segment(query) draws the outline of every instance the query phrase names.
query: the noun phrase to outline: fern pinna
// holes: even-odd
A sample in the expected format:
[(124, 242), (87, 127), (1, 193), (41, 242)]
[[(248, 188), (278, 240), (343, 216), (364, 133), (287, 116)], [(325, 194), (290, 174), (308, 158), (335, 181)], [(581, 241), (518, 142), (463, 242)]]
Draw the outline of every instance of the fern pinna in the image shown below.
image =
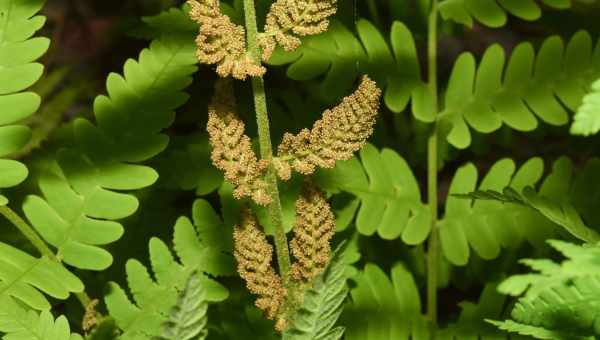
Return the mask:
[[(0, 238), (0, 339), (281, 339), (314, 340), (359, 339), (395, 340), (484, 339), (590, 339), (598, 337), (596, 260), (600, 238), (600, 167), (597, 134), (600, 129), (598, 17), (600, 5), (596, 0), (368, 0), (361, 2), (338, 0), (221, 0), (84, 2), (29, 0), (0, 0), (0, 214), (4, 216)], [(559, 264), (554, 249), (568, 258)], [(536, 272), (525, 273), (519, 262)], [(78, 58), (67, 58), (76, 49)]]

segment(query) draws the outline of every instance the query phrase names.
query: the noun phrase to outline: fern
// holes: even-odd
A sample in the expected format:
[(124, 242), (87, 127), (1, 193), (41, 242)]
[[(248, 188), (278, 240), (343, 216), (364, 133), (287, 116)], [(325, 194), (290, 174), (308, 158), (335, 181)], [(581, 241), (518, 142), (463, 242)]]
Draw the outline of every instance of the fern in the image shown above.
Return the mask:
[(421, 303), (418, 289), (411, 273), (401, 264), (394, 265), (391, 271), (391, 280), (377, 265), (368, 263), (364, 268), (354, 279), (357, 286), (350, 291), (351, 302), (345, 309), (342, 319), (346, 327), (345, 340), (382, 340), (425, 339), (429, 338), (429, 329), (425, 316), (421, 314)]
[[(46, 52), (50, 43), (49, 39), (41, 37), (31, 38), (33, 34), (43, 26), (46, 19), (42, 16), (35, 16), (44, 4), (43, 0), (22, 1), (16, 0), (8, 0), (0, 2), (0, 107), (2, 111), (0, 117), (0, 157), (4, 157), (18, 151), (24, 147), (30, 139), (31, 131), (27, 126), (15, 123), (28, 117), (38, 110), (41, 100), (37, 94), (23, 91), (35, 83), (41, 76), (43, 72), (43, 65), (34, 62)], [(22, 182), (28, 176), (28, 169), (21, 163), (14, 160), (0, 159), (0, 189), (14, 186)], [(8, 199), (0, 193), (0, 205), (8, 204)]]
[(120, 224), (111, 220), (124, 218), (135, 212), (139, 203), (133, 195), (112, 191), (117, 190), (134, 190), (149, 186), (157, 180), (157, 173), (148, 166), (132, 164), (146, 160), (163, 150), (168, 142), (168, 137), (159, 132), (172, 122), (174, 114), (173, 110), (184, 103), (188, 97), (182, 90), (191, 82), (191, 76), (195, 70), (194, 44), (180, 35), (170, 35), (152, 42), (150, 48), (141, 52), (139, 61), (129, 60), (125, 63), (124, 76), (110, 74), (107, 81), (108, 96), (98, 96), (94, 104), (97, 126), (84, 119), (76, 119), (70, 127), (71, 145), (58, 151), (56, 163), (40, 175), (39, 184), (43, 197), (33, 195), (26, 198), (23, 207), (26, 216), (35, 228), (46, 241), (57, 249), (58, 255), (65, 263), (81, 269), (100, 270), (107, 268), (112, 262), (112, 254), (97, 246), (114, 242), (121, 237), (123, 230)]
[[(165, 243), (154, 237), (149, 243), (150, 259), (155, 280), (151, 278), (145, 266), (137, 260), (129, 260), (126, 265), (128, 281), (135, 303), (131, 303), (124, 290), (116, 283), (110, 283), (110, 291), (105, 297), (105, 302), (110, 313), (123, 333), (122, 339), (145, 339), (149, 337), (161, 335), (162, 324), (168, 320), (170, 307), (176, 305), (179, 292), (183, 291), (192, 273), (197, 272), (212, 275), (231, 275), (234, 271), (233, 257), (222, 252), (231, 250), (230, 233), (223, 237), (222, 223), (207, 202), (203, 200), (196, 200), (193, 213), (196, 229), (186, 217), (179, 218), (174, 228), (174, 248), (181, 262), (175, 260)], [(226, 288), (205, 274), (198, 274), (200, 283), (205, 291), (206, 301), (215, 302), (224, 300), (228, 295)]]
[(356, 158), (346, 162), (340, 162), (332, 171), (323, 171), (319, 173), (317, 180), (322, 187), (332, 191), (341, 190), (352, 194), (361, 200), (355, 222), (357, 230), (363, 235), (371, 235), (377, 232), (383, 239), (394, 239), (400, 236), (406, 244), (418, 244), (423, 242), (429, 233), (430, 218), (426, 207), (422, 204), (419, 188), (413, 174), (405, 161), (394, 151), (385, 149), (380, 152), (373, 146), (369, 144), (359, 151), (362, 163)]
[(586, 95), (583, 100), (583, 104), (579, 108), (574, 118), (573, 124), (571, 127), (571, 133), (573, 134), (587, 136), (595, 134), (600, 130), (600, 80), (596, 80), (592, 85), (591, 92)]
[(561, 241), (551, 241), (550, 244), (569, 259), (559, 264), (546, 259), (538, 260), (525, 260), (524, 263), (540, 273), (518, 275), (511, 277), (500, 285), (499, 290), (512, 295), (518, 295), (527, 289), (526, 294), (518, 300), (511, 313), (512, 320), (501, 322), (492, 322), (502, 329), (513, 332), (530, 335), (539, 339), (583, 339), (600, 335), (597, 326), (600, 315), (600, 268), (596, 260), (600, 254), (600, 248), (596, 245), (589, 247), (578, 246)]
[(55, 340), (78, 340), (83, 338), (80, 335), (71, 333), (69, 325), (66, 317), (61, 316), (55, 320), (51, 313), (47, 310), (40, 312), (29, 310), (21, 306), (11, 298), (7, 297), (0, 297), (0, 304), (2, 308), (0, 311), (0, 333), (6, 333), (2, 338), (4, 340), (38, 340), (42, 339)]
[(201, 340), (206, 338), (207, 334), (207, 312), (208, 306), (205, 299), (205, 293), (204, 288), (201, 283), (201, 279), (197, 273), (192, 273), (188, 280), (185, 288), (179, 297), (176, 305), (171, 309), (169, 321), (164, 324), (162, 334), (156, 339), (167, 340), (185, 340), (194, 339)]
[(343, 309), (343, 303), (348, 293), (346, 273), (345, 274), (346, 265), (343, 258), (343, 252), (339, 248), (334, 254), (327, 269), (320, 275), (315, 278), (312, 284), (312, 288), (308, 289), (304, 294), (302, 307), (298, 310), (292, 318), (292, 326), (284, 332), (282, 339), (289, 340), (340, 340), (344, 332), (344, 327), (334, 327)]
[(439, 9), (441, 14), (444, 19), (454, 21), (472, 27), (474, 19), (475, 20), (489, 27), (501, 27), (505, 25), (507, 21), (507, 14), (511, 14), (521, 19), (531, 21), (539, 19), (542, 14), (541, 6), (538, 2), (549, 7), (557, 9), (569, 9), (576, 0), (482, 0), (478, 1), (468, 0), (447, 0), (440, 4)]

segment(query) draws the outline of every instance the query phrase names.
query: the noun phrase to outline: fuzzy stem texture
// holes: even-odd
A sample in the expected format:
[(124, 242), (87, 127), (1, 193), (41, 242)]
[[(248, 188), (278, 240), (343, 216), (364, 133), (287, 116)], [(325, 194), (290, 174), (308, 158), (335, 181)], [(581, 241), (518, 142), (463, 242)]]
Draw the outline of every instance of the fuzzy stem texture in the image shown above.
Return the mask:
[[(13, 210), (7, 206), (0, 206), (0, 214), (2, 215), (18, 229), (31, 243), (38, 251), (41, 255), (46, 257), (53, 261), (60, 263), (60, 261), (54, 253), (45, 242), (30, 225)], [(89, 303), (91, 299), (89, 297), (85, 292), (75, 294), (77, 298), (84, 307), (85, 308)]]
[[(438, 272), (440, 252), (439, 235), (437, 227), (438, 217), (438, 201), (437, 197), (438, 191), (438, 154), (437, 149), (438, 139), (437, 122), (435, 122), (428, 140), (428, 201), (431, 217), (431, 232), (428, 244), (427, 269), (428, 267), (427, 280), (427, 313), (431, 326), (431, 338), (435, 340), (435, 335), (437, 327), (437, 300)], [(429, 30), (428, 35), (428, 82), (431, 99), (431, 106), (437, 116), (439, 110), (437, 82), (437, 48), (438, 4), (438, 0), (432, 0), (428, 26)]]
[[(278, 264), (281, 277), (287, 278), (290, 267), (290, 258), (287, 240), (283, 226), (283, 217), (275, 172), (271, 161), (273, 157), (268, 115), (265, 92), (264, 81), (262, 77), (251, 77), (254, 99), (261, 158), (269, 162), (269, 165), (265, 179), (267, 183), (267, 189), (272, 199), (271, 205), (269, 203), (268, 209), (272, 225), (274, 229), (274, 238)], [(245, 23), (247, 35), (247, 43), (250, 56), (255, 62), (260, 63), (260, 47), (258, 41), (258, 31), (257, 27), (254, 0), (244, 0)]]

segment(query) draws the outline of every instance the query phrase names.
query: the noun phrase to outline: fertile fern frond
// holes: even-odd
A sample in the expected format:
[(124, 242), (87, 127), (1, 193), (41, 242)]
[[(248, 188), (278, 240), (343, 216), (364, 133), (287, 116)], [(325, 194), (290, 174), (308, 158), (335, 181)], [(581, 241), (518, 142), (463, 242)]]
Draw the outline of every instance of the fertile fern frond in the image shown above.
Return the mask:
[(394, 239), (400, 237), (406, 244), (418, 244), (424, 241), (429, 233), (430, 215), (427, 208), (421, 201), (421, 194), (415, 178), (406, 161), (395, 152), (389, 149), (384, 149), (380, 152), (372, 145), (368, 144), (359, 151), (360, 161), (356, 158), (343, 162), (338, 162), (334, 169), (317, 173), (316, 180), (322, 188), (331, 191), (344, 191), (354, 195), (361, 201), (355, 223), (357, 229), (361, 234), (370, 236), (377, 232), (383, 239)]
[(421, 314), (421, 302), (417, 286), (411, 273), (401, 264), (394, 265), (391, 271), (391, 278), (382, 270), (374, 264), (369, 263), (354, 279), (357, 286), (350, 291), (351, 301), (345, 308), (341, 323), (346, 327), (345, 340), (392, 340), (429, 339), (429, 328), (425, 316)]
[(195, 70), (194, 44), (180, 35), (170, 34), (152, 42), (151, 46), (141, 52), (139, 61), (129, 60), (124, 65), (124, 77), (113, 73), (108, 76), (107, 84), (108, 96), (98, 96), (94, 104), (97, 126), (84, 119), (76, 119), (69, 127), (68, 145), (57, 152), (57, 162), (41, 172), (39, 182), (42, 197), (33, 195), (26, 198), (23, 207), (26, 217), (45, 240), (57, 249), (58, 255), (65, 263), (81, 269), (102, 270), (112, 264), (112, 254), (97, 246), (111, 243), (120, 238), (123, 232), (122, 225), (111, 220), (121, 219), (134, 213), (139, 205), (134, 195), (115, 191), (140, 189), (150, 185), (157, 180), (157, 173), (149, 166), (133, 164), (147, 160), (162, 151), (168, 143), (168, 137), (160, 131), (169, 126), (174, 118), (174, 110), (185, 102), (189, 96), (182, 91), (191, 83), (191, 76)]
[(446, 0), (439, 5), (439, 9), (440, 13), (444, 19), (454, 21), (472, 27), (475, 20), (489, 27), (500, 27), (505, 25), (509, 14), (524, 20), (532, 21), (541, 18), (542, 12), (541, 3), (546, 6), (556, 9), (566, 9), (571, 7), (576, 0), (520, 0), (516, 1), (508, 0), (482, 0), (478, 1), (464, 0)]
[[(49, 39), (40, 37), (32, 38), (32, 35), (42, 27), (45, 21), (44, 16), (35, 16), (43, 6), (44, 0), (21, 1), (17, 0), (0, 1), (0, 107), (2, 111), (0, 115), (0, 158), (9, 155), (18, 151), (26, 145), (30, 138), (31, 132), (27, 126), (16, 123), (30, 116), (39, 108), (41, 100), (37, 94), (23, 91), (35, 83), (41, 76), (43, 72), (43, 65), (34, 62), (47, 51), (50, 43)], [(0, 189), (14, 186), (22, 182), (28, 176), (28, 169), (21, 163), (14, 160), (0, 159)], [(0, 193), (0, 205), (8, 204), (8, 199)]]
[(174, 228), (174, 248), (180, 262), (176, 261), (166, 244), (157, 238), (151, 239), (149, 243), (150, 260), (155, 278), (151, 278), (147, 268), (141, 262), (132, 259), (127, 262), (126, 268), (128, 282), (135, 304), (131, 302), (122, 288), (116, 283), (110, 283), (110, 291), (104, 298), (110, 314), (123, 332), (123, 339), (143, 339), (161, 335), (162, 324), (169, 319), (170, 308), (177, 304), (177, 298), (184, 289), (192, 273), (196, 272), (205, 292), (205, 299), (209, 302), (223, 301), (228, 295), (227, 289), (209, 276), (232, 275), (234, 271), (233, 257), (224, 253), (232, 251), (231, 241), (222, 235), (224, 226), (207, 201), (197, 200), (194, 206), (194, 225), (185, 217), (179, 218)]
[(194, 272), (190, 276), (184, 290), (180, 295), (176, 304), (171, 310), (169, 320), (163, 324), (163, 329), (161, 335), (155, 340), (188, 340), (192, 339), (201, 340), (205, 339), (208, 333), (207, 327), (207, 313), (208, 305), (205, 298), (205, 291), (199, 275), (203, 275)]
[(325, 271), (314, 279), (311, 288), (304, 292), (303, 303), (302, 307), (292, 316), (290, 326), (283, 334), (282, 339), (287, 340), (337, 340), (341, 338), (344, 332), (344, 327), (334, 327), (343, 309), (343, 304), (348, 292), (346, 272), (345, 274), (346, 265), (342, 257), (342, 253), (339, 248), (334, 254), (330, 263)]
[(287, 70), (288, 77), (295, 80), (309, 80), (324, 74), (323, 80), (318, 83), (315, 93), (332, 103), (349, 91), (349, 85), (362, 74), (368, 74), (383, 90), (383, 98), (386, 105), (392, 112), (402, 112), (412, 98), (412, 110), (419, 119), (426, 121), (434, 121), (433, 110), (428, 108), (427, 89), (421, 77), (421, 73), (414, 39), (409, 29), (402, 22), (394, 22), (391, 28), (389, 46), (382, 34), (371, 22), (360, 19), (356, 25), (357, 37), (340, 22), (333, 20), (327, 32), (319, 35), (305, 38), (302, 44), (296, 51), (289, 53), (275, 53), (268, 63), (275, 65), (290, 64)]
[(571, 127), (571, 133), (577, 135), (589, 136), (598, 133), (600, 130), (600, 79), (592, 83), (591, 91), (583, 98), (583, 102), (574, 117), (574, 121)]
[[(60, 299), (67, 299), (70, 293), (83, 292), (84, 284), (74, 275), (57, 262), (51, 260), (44, 256), (37, 258), (11, 246), (0, 242), (0, 300), (5, 300), (11, 297), (36, 310), (48, 310), (51, 306), (44, 294)], [(0, 312), (6, 312), (4, 304), (0, 304)]]
[(597, 261), (600, 251), (599, 245), (587, 246), (579, 246), (561, 241), (550, 241), (551, 245), (565, 255), (568, 259), (559, 264), (547, 259), (522, 261), (527, 265), (540, 273), (516, 275), (508, 279), (500, 285), (499, 290), (512, 295), (518, 295), (527, 290), (524, 296), (520, 298), (511, 313), (512, 320), (494, 323), (502, 329), (513, 332), (530, 335), (540, 339), (578, 339), (595, 338), (600, 335), (598, 328), (600, 316), (600, 267)]
[(10, 297), (2, 296), (0, 299), (0, 322), (0, 338), (4, 340), (77, 340), (83, 339), (80, 335), (71, 333), (68, 321), (65, 316), (61, 316), (55, 320), (50, 312), (46, 310), (39, 312), (25, 308), (20, 305)]

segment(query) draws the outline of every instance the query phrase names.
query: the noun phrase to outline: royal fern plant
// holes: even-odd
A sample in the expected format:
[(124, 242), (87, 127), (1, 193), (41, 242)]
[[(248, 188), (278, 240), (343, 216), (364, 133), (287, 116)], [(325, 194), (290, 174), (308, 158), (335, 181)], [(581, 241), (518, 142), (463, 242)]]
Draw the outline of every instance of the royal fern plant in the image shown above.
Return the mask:
[(32, 0), (0, 0), (0, 269), (0, 338), (8, 340), (141, 340), (232, 339), (347, 340), (592, 339), (600, 337), (600, 154), (600, 2), (589, 0), (190, 0), (80, 2)]

